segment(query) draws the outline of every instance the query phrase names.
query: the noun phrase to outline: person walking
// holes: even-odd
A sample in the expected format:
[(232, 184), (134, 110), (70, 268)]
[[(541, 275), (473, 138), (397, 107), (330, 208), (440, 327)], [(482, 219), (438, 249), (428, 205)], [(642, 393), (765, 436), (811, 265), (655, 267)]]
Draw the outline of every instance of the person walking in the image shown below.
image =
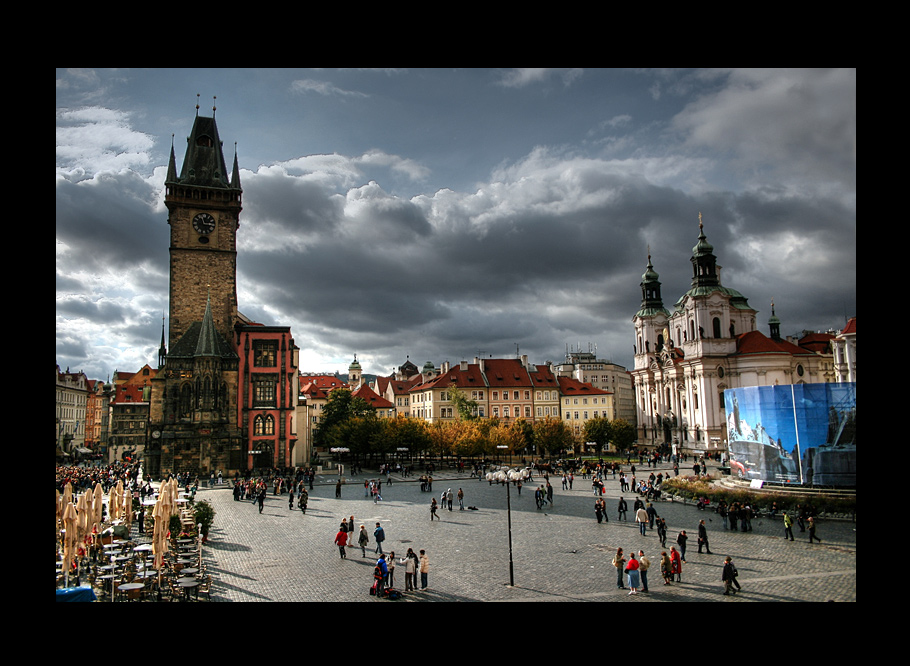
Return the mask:
[(680, 547), (680, 556), (681, 562), (686, 563), (686, 546), (688, 537), (685, 530), (681, 530), (677, 537), (677, 543)]
[(346, 529), (341, 527), (336, 535), (334, 543), (338, 546), (341, 559), (346, 559), (346, 555), (345, 548), (347, 544), (347, 533)]
[(420, 550), (419, 564), (421, 583), (421, 590), (427, 589), (428, 585), (429, 561), (428, 557), (426, 554), (425, 550)]
[(792, 528), (793, 524), (793, 520), (787, 511), (783, 511), (783, 521), (785, 529), (785, 539), (789, 538), (790, 541), (794, 541), (794, 537)]
[(635, 519), (639, 526), (640, 534), (645, 537), (649, 518), (646, 509), (643, 507), (641, 507), (636, 510), (635, 515)]
[(459, 501), (460, 510), (463, 511), (465, 510), (464, 505), (464, 493), (462, 488), (459, 488), (457, 495), (458, 503)]
[(821, 544), (821, 539), (817, 537), (816, 532), (816, 522), (813, 516), (809, 516), (807, 521), (807, 525), (809, 536), (809, 543), (812, 544), (813, 540), (817, 541)]
[(599, 497), (595, 502), (594, 508), (595, 516), (599, 525), (602, 523), (603, 515), (602, 501)]
[(337, 498), (341, 498), (341, 480), (339, 479), (336, 483), (335, 493), (335, 497)]
[(658, 518), (656, 522), (656, 527), (659, 540), (662, 548), (666, 548), (667, 528), (666, 523), (664, 518)]
[(294, 500), (295, 494), (292, 485), (291, 488), (289, 492), (289, 497), (288, 506), (289, 510), (293, 510), (294, 508)]
[(698, 530), (698, 553), (701, 554), (703, 546), (705, 549), (707, 554), (712, 554), (709, 547), (707, 531), (704, 519), (699, 521)]
[(741, 587), (737, 580), (738, 572), (736, 568), (733, 564), (730, 555), (725, 558), (722, 574), (722, 579), (724, 586), (724, 595), (735, 594)]
[(623, 582), (623, 575), (626, 561), (623, 552), (622, 548), (618, 548), (616, 553), (612, 561), (612, 565), (617, 569), (617, 589), (625, 589)]
[(376, 522), (376, 526), (374, 532), (374, 539), (377, 544), (376, 548), (374, 552), (381, 554), (383, 553), (382, 544), (385, 539), (384, 529), (381, 527), (380, 522)]
[(641, 578), (641, 582), (642, 592), (645, 593), (649, 592), (647, 574), (651, 563), (642, 550), (640, 550), (638, 559), (639, 563), (639, 570)]
[(260, 492), (257, 499), (258, 504), (258, 508), (260, 515), (263, 511), (264, 504), (266, 493), (266, 489), (267, 488), (263, 487)]
[(437, 514), (438, 505), (435, 497), (431, 499), (430, 511), (431, 513), (431, 523), (434, 518), (441, 520)]
[(622, 520), (625, 521), (628, 507), (624, 497), (620, 497), (618, 505), (618, 520)]
[(365, 550), (369, 540), (368, 534), (364, 524), (360, 526), (359, 540), (359, 544), (362, 550), (362, 557), (366, 556)]
[(654, 529), (656, 519), (658, 518), (657, 512), (652, 503), (648, 502), (646, 510), (649, 518), (649, 529)]

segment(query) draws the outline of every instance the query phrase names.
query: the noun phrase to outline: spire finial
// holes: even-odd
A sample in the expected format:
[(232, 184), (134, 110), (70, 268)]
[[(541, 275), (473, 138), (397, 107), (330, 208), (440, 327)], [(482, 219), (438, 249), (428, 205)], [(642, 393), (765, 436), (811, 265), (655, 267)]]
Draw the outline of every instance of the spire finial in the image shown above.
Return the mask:
[(701, 231), (703, 229), (703, 225), (702, 214), (700, 211), (698, 215), (699, 217), (699, 227)]
[(198, 118), (198, 112), (200, 107), (199, 102), (200, 95), (201, 94), (197, 93), (197, 101), (195, 109), (196, 109), (196, 115)]
[(213, 107), (212, 105), (213, 116), (213, 118), (216, 110), (215, 100), (216, 102), (216, 96), (213, 96)]

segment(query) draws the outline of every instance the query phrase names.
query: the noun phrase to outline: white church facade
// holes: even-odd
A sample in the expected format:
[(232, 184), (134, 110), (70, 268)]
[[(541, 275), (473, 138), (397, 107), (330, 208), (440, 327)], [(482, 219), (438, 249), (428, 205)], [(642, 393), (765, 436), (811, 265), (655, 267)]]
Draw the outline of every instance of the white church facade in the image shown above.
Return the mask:
[(672, 311), (663, 306), (660, 284), (649, 254), (647, 270), (642, 277), (642, 303), (634, 317), (635, 347), (633, 378), (636, 401), (639, 446), (649, 448), (662, 446), (675, 453), (706, 453), (723, 452), (727, 444), (724, 390), (739, 387), (830, 382), (835, 381), (830, 346), (815, 333), (806, 345), (781, 338), (779, 321), (774, 314), (773, 302), (768, 336), (757, 330), (757, 312), (740, 292), (722, 285), (719, 267), (713, 248), (707, 241), (699, 214), (699, 236), (692, 255), (693, 274), (690, 288), (676, 303)]

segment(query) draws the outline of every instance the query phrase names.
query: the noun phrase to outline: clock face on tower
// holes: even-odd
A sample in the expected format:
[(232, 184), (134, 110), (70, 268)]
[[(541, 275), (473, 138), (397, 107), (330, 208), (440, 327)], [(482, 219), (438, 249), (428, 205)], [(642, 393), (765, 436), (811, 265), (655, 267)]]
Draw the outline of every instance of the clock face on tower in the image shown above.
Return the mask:
[(209, 234), (215, 229), (216, 223), (214, 217), (208, 213), (198, 213), (193, 219), (193, 226), (197, 233), (202, 234)]

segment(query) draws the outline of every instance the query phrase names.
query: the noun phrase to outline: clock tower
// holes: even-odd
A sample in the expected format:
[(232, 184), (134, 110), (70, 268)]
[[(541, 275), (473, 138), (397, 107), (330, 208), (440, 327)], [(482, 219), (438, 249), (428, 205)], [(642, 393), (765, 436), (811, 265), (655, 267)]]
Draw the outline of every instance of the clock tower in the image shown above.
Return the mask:
[(238, 315), (236, 280), (236, 236), (241, 208), (241, 191), (236, 150), (232, 175), (227, 172), (215, 118), (198, 116), (198, 109), (179, 176), (172, 146), (165, 184), (165, 201), (170, 229), (169, 325), (167, 346), (162, 345), (163, 366), (152, 382), (146, 467), (151, 475), (161, 477), (169, 473), (185, 472), (206, 477), (218, 471), (229, 474), (245, 468), (246, 445), (240, 417), (240, 358), (235, 345), (244, 319)]
[(235, 150), (233, 171), (229, 178), (214, 117), (200, 117), (197, 112), (191, 135), (187, 139), (186, 153), (181, 172), (177, 175), (174, 149), (172, 145), (165, 187), (165, 200), (170, 228), (169, 347), (173, 347), (194, 322), (201, 321), (209, 302), (216, 329), (228, 340), (232, 339), (237, 316), (236, 261), (236, 242), (242, 194)]

